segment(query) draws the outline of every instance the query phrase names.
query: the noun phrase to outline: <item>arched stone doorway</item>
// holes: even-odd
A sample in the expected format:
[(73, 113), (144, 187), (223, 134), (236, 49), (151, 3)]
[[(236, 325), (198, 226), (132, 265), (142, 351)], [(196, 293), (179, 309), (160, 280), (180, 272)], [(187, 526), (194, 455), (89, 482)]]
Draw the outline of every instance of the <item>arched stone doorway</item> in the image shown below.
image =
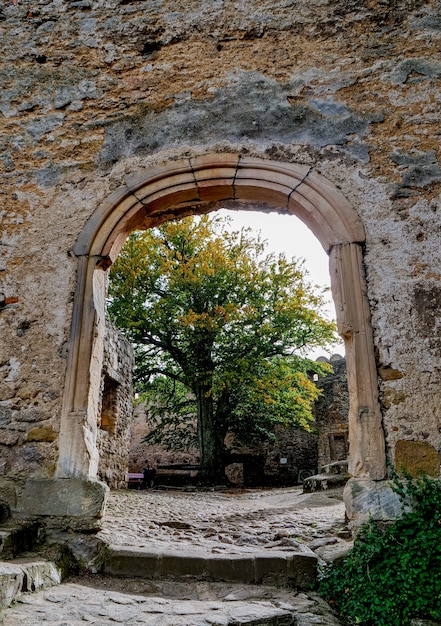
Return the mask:
[[(385, 444), (378, 398), (377, 377), (369, 309), (363, 268), (362, 247), (365, 238), (363, 225), (354, 209), (331, 182), (307, 166), (256, 159), (233, 154), (214, 154), (170, 163), (164, 167), (142, 171), (126, 180), (126, 184), (114, 192), (91, 216), (80, 235), (73, 251), (78, 260), (77, 286), (74, 298), (68, 361), (61, 423), (56, 480), (67, 487), (65, 479), (73, 479), (73, 483), (89, 483), (96, 478), (98, 459), (96, 444), (99, 395), (103, 348), (106, 283), (106, 271), (118, 254), (127, 236), (132, 230), (153, 227), (175, 217), (206, 212), (232, 201), (236, 204), (274, 209), (298, 216), (313, 232), (329, 255), (332, 292), (336, 306), (338, 329), (345, 342), (350, 400), (349, 432), (350, 454), (350, 472), (354, 477), (380, 480), (385, 477)], [(80, 500), (86, 498), (82, 487), (79, 494)]]

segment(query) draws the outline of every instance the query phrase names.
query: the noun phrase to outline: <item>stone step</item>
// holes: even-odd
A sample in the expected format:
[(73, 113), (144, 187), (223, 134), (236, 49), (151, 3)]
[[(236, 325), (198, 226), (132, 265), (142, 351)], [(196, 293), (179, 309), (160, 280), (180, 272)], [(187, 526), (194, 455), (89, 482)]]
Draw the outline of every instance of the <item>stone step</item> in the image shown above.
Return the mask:
[(0, 559), (7, 560), (14, 558), (21, 553), (30, 551), (41, 541), (42, 533), (42, 527), (39, 523), (15, 520), (10, 520), (0, 526)]
[(34, 626), (38, 623), (78, 625), (88, 623), (110, 626), (117, 624), (143, 624), (147, 626), (272, 626), (309, 626), (313, 625), (330, 626), (341, 626), (341, 622), (337, 619), (328, 605), (315, 594), (264, 585), (239, 585), (235, 584), (185, 581), (152, 581), (116, 579), (93, 574), (86, 579), (81, 578), (38, 593), (22, 596), (16, 604), (1, 613), (2, 626)]
[(163, 551), (151, 549), (129, 549), (119, 546), (107, 546), (102, 564), (102, 573), (119, 577), (138, 577), (154, 579), (169, 578), (179, 579), (188, 577), (199, 580), (239, 582), (249, 584), (270, 583), (304, 589), (310, 588), (317, 578), (318, 557), (306, 545), (298, 552), (269, 551), (235, 554), (210, 554), (200, 551), (185, 552), (184, 550), (174, 551)]
[(32, 559), (16, 559), (5, 562), (0, 562), (0, 608), (4, 608), (8, 606), (25, 592), (33, 592), (48, 587), (59, 584), (61, 580), (60, 572), (52, 562), (47, 561), (40, 559)]

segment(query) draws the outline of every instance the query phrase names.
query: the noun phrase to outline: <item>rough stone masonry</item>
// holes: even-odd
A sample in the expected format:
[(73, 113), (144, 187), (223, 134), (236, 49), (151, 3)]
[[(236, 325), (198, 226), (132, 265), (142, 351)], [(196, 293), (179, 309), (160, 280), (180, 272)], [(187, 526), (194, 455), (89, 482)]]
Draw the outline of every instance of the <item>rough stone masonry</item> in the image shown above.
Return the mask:
[(296, 213), (309, 225), (329, 252), (339, 328), (346, 342), (351, 409), (349, 431), (351, 482), (346, 495), (348, 510), (355, 514), (370, 507), (376, 512), (387, 488), (385, 459), (438, 477), (441, 424), (440, 316), (441, 290), (440, 199), (441, 3), (437, 0), (187, 0), (5, 0), (0, 13), (1, 78), (0, 109), (1, 226), (0, 231), (0, 493), (17, 515), (43, 515), (88, 524), (100, 516), (106, 491), (96, 479), (98, 464), (97, 437), (107, 269), (132, 228), (153, 226), (175, 216), (211, 210), (226, 205)]

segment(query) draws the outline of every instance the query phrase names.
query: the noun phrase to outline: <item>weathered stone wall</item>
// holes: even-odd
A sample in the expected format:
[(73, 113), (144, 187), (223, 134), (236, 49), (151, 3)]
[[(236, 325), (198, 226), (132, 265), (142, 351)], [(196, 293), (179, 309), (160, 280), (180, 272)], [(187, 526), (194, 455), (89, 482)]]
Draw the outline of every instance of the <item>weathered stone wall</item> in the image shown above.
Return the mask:
[(439, 221), (441, 180), (439, 137), (441, 6), (438, 0), (293, 0), (278, 2), (263, 0), (195, 0), (184, 3), (173, 0), (79, 0), (18, 0), (4, 2), (0, 16), (1, 81), (0, 106), (1, 227), (0, 232), (0, 471), (3, 484), (15, 492), (27, 476), (51, 477), (55, 471), (73, 296), (77, 282), (77, 261), (72, 251), (81, 229), (100, 203), (136, 171), (184, 157), (224, 152), (304, 164), (328, 178), (346, 197), (359, 214), (367, 233), (364, 252), (388, 455), (393, 459), (398, 441), (424, 442), (437, 452), (441, 444), (441, 387), (439, 315), (441, 284), (441, 253)]
[(307, 432), (299, 428), (288, 428), (280, 426), (275, 431), (276, 438), (274, 442), (267, 442), (261, 447), (265, 460), (264, 471), (268, 484), (292, 485), (302, 481), (305, 476), (305, 472), (310, 475), (317, 471), (318, 457), (318, 437), (316, 432)]
[(162, 446), (149, 444), (143, 441), (144, 437), (148, 434), (149, 428), (144, 404), (138, 404), (135, 408), (134, 413), (134, 417), (131, 429), (131, 434), (129, 456), (129, 471), (134, 472), (142, 472), (143, 468), (148, 466), (156, 469), (159, 465), (182, 464), (197, 464), (199, 461), (198, 449), (194, 448), (184, 452), (167, 450)]
[(104, 353), (101, 408), (101, 417), (98, 430), (98, 441), (99, 459), (98, 476), (111, 488), (117, 489), (126, 486), (128, 469), (130, 436), (133, 419), (133, 386), (132, 381), (133, 359), (133, 350), (131, 345), (117, 329), (107, 322), (104, 345)]
[(314, 414), (319, 435), (318, 442), (318, 469), (333, 462), (346, 459), (349, 451), (348, 444), (348, 428), (349, 398), (346, 367), (346, 360), (338, 355), (333, 355), (330, 360), (333, 372), (319, 379), (316, 384), (322, 390), (322, 394), (314, 405)]
[[(274, 485), (283, 484), (294, 484), (298, 481), (299, 470), (310, 470), (312, 474), (317, 468), (317, 445), (318, 437), (316, 431), (307, 432), (299, 428), (279, 426), (276, 430), (276, 440), (252, 446), (234, 445), (234, 438), (227, 436), (226, 445), (230, 458), (229, 468), (226, 472), (231, 481), (241, 483), (248, 477), (252, 483), (256, 481), (257, 485), (270, 484)], [(137, 406), (131, 431), (131, 437), (129, 457), (129, 470), (135, 472), (141, 472), (144, 466), (157, 467), (161, 465), (180, 464), (199, 464), (199, 454), (196, 448), (183, 451), (168, 451), (164, 447), (143, 442), (143, 438), (150, 431), (144, 405)], [(241, 466), (240, 478), (236, 480), (232, 473), (232, 464)]]

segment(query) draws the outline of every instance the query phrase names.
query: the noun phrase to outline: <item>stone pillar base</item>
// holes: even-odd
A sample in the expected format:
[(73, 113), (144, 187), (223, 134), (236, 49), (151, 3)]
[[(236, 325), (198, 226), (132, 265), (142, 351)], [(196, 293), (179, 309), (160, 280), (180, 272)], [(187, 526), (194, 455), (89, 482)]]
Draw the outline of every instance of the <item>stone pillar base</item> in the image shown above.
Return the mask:
[(85, 480), (69, 478), (65, 479), (55, 478), (57, 479), (30, 479), (26, 482), (24, 490), (19, 500), (16, 512), (20, 517), (42, 517), (47, 526), (63, 529), (84, 530), (91, 530), (99, 528), (99, 522), (103, 514), (109, 489), (107, 485), (96, 480)]
[(356, 527), (361, 525), (371, 519), (375, 521), (392, 521), (398, 518), (403, 512), (403, 506), (398, 496), (392, 489), (388, 480), (376, 481), (366, 478), (351, 478), (347, 483), (344, 489), (343, 498), (346, 509), (346, 514), (352, 525)]

